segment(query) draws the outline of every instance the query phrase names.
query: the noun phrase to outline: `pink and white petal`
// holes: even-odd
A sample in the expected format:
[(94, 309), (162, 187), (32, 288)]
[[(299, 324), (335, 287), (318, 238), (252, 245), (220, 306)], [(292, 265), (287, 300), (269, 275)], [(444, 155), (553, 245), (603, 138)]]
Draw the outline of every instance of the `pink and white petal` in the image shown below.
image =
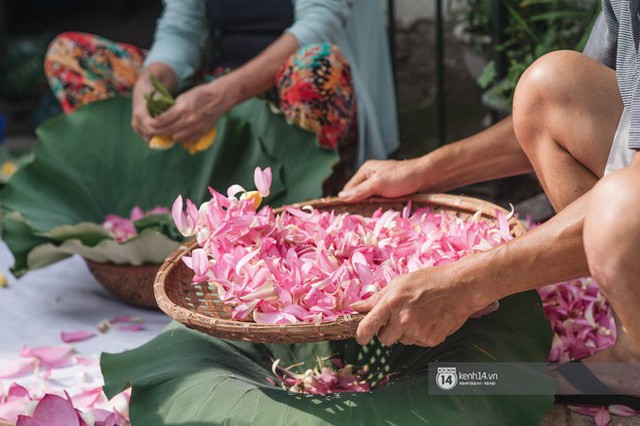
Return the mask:
[(272, 181), (272, 172), (270, 167), (265, 168), (267, 169), (261, 170), (258, 166), (254, 172), (254, 182), (258, 191), (262, 197), (267, 197), (270, 193), (270, 188)]
[(11, 423), (15, 423), (17, 420), (19, 415), (24, 414), (28, 405), (33, 401), (26, 388), (20, 385), (13, 383), (10, 387), (5, 400), (0, 405), (0, 419), (3, 419)]
[(74, 362), (80, 365), (87, 366), (94, 366), (99, 365), (99, 361), (97, 358), (84, 356), (85, 355), (76, 355), (72, 358)]
[(640, 411), (635, 410), (627, 406), (623, 405), (609, 405), (608, 410), (611, 414), (622, 417), (632, 417), (640, 414)]
[(72, 364), (72, 358), (75, 353), (74, 347), (70, 345), (51, 346), (47, 346), (31, 348), (27, 345), (25, 345), (20, 354), (23, 357), (35, 357), (40, 361), (40, 365), (49, 368), (59, 368), (68, 366)]
[(81, 420), (76, 410), (70, 400), (51, 394), (45, 394), (41, 400), (38, 403), (33, 413), (32, 417), (36, 420), (47, 426), (81, 426)]
[(228, 197), (231, 198), (235, 197), (238, 193), (243, 193), (247, 191), (241, 185), (235, 184), (228, 188), (227, 193)]
[(94, 337), (97, 333), (87, 330), (76, 330), (78, 331), (69, 332), (61, 331), (61, 340), (65, 343), (72, 343), (84, 341)]
[(30, 416), (20, 415), (17, 418), (16, 426), (49, 426), (37, 420)]
[(72, 403), (76, 408), (81, 409), (93, 408), (106, 406), (108, 400), (105, 395), (103, 391), (102, 387), (93, 388), (84, 390), (79, 393), (74, 395), (71, 399)]
[(36, 370), (38, 363), (37, 358), (33, 357), (29, 357), (25, 358), (21, 358), (12, 360), (0, 367), (0, 379), (9, 379), (13, 378), (22, 377), (32, 373)]
[(117, 414), (106, 410), (100, 409), (93, 409), (89, 411), (94, 416), (94, 426), (120, 426), (122, 422), (120, 416)]

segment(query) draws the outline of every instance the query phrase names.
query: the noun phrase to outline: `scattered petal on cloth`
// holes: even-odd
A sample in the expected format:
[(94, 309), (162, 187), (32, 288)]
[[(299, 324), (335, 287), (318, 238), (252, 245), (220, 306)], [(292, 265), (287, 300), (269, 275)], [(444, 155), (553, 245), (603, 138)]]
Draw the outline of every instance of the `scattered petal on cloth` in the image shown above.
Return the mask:
[[(21, 426), (31, 426), (36, 425), (53, 426), (62, 425), (125, 426), (129, 425), (128, 411), (130, 395), (130, 390), (123, 391), (110, 400), (105, 395), (101, 385), (103, 381), (97, 358), (77, 354), (73, 346), (69, 345), (36, 347), (32, 348), (25, 344), (18, 357), (3, 366), (4, 375), (0, 379), (16, 378), (22, 383), (12, 382), (8, 387), (0, 380), (0, 420)], [(66, 390), (69, 386), (75, 390), (71, 397)], [(128, 317), (126, 321), (137, 320), (137, 317)], [(142, 325), (138, 323), (125, 323), (123, 324)]]
[(64, 397), (55, 393), (46, 393), (38, 397), (33, 397), (26, 388), (15, 383), (10, 386), (8, 393), (0, 398), (0, 419), (21, 426), (39, 425), (50, 426), (86, 425), (105, 426), (129, 426), (128, 409), (130, 394), (130, 389), (117, 395), (109, 402), (101, 387), (87, 389), (71, 397), (64, 391)]
[(31, 348), (27, 345), (25, 345), (20, 354), (23, 357), (33, 357), (37, 359), (42, 367), (51, 368), (58, 368), (68, 366), (72, 364), (72, 358), (75, 353), (74, 347), (70, 345), (51, 346)]
[(19, 415), (23, 413), (25, 407), (32, 399), (27, 389), (20, 385), (13, 383), (9, 388), (7, 394), (0, 397), (0, 419), (3, 419), (11, 423), (15, 423)]
[(20, 358), (12, 361), (0, 367), (0, 378), (4, 379), (8, 379), (20, 377), (32, 373), (38, 366), (38, 362), (36, 358), (31, 357), (27, 358)]
[(79, 342), (90, 339), (96, 335), (96, 333), (91, 331), (85, 330), (78, 330), (73, 332), (69, 332), (61, 331), (61, 340), (65, 343), (72, 343)]
[(67, 394), (67, 399), (51, 394), (46, 394), (40, 400), (36, 406), (31, 416), (22, 415), (18, 416), (17, 426), (33, 425), (40, 424), (48, 426), (84, 426), (86, 425), (79, 413), (74, 407), (70, 399)]

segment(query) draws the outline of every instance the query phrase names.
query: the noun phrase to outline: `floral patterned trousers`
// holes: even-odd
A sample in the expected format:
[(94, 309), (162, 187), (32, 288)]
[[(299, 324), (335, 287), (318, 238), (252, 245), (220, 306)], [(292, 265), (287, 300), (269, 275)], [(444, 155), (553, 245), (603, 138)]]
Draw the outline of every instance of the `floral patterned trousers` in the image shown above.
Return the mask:
[[(355, 144), (356, 114), (356, 102), (349, 64), (338, 47), (327, 43), (304, 46), (288, 58), (275, 77), (275, 84), (278, 107), (289, 121), (317, 135), (321, 146), (328, 148), (342, 148)], [(142, 68), (146, 52), (133, 45), (113, 42), (95, 35), (75, 32), (68, 32), (60, 35), (51, 42), (45, 60), (45, 72), (51, 88), (66, 114), (85, 104), (119, 95), (129, 95)]]

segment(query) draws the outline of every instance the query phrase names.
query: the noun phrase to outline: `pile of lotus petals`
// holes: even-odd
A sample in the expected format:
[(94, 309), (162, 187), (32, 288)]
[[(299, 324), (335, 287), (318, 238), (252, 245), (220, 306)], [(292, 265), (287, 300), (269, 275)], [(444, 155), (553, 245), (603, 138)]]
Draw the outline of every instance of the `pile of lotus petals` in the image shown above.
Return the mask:
[(543, 304), (544, 313), (551, 323), (554, 333), (552, 346), (548, 361), (555, 362), (564, 362), (576, 359), (583, 359), (598, 351), (612, 346), (616, 339), (615, 321), (610, 308), (594, 280), (588, 277), (542, 287), (539, 291)]
[(257, 168), (254, 178), (258, 191), (247, 192), (238, 185), (231, 186), (226, 197), (211, 189), (212, 198), (198, 208), (188, 199), (185, 213), (181, 195), (173, 203), (172, 214), (178, 230), (186, 237), (195, 235), (200, 246), (182, 259), (194, 272), (194, 283), (208, 283), (216, 289), (220, 300), (233, 307), (232, 318), (236, 320), (252, 320), (257, 323), (280, 324), (332, 321), (341, 316), (356, 313), (349, 305), (367, 298), (384, 287), (398, 275), (429, 267), (451, 263), (468, 254), (489, 249), (511, 238), (506, 215), (498, 211), (495, 225), (480, 219), (478, 215), (465, 219), (449, 212), (419, 208), (412, 212), (410, 203), (401, 211), (379, 209), (370, 217), (347, 213), (337, 214), (331, 211), (319, 211), (310, 207), (297, 208), (285, 207), (277, 216), (269, 206), (257, 210), (262, 198), (268, 196), (271, 182), (271, 172), (268, 168), (263, 171)]
[(135, 237), (138, 235), (134, 222), (146, 216), (156, 214), (166, 214), (170, 211), (165, 207), (158, 206), (149, 211), (143, 211), (139, 206), (135, 206), (132, 210), (129, 217), (123, 217), (113, 214), (106, 215), (102, 224), (105, 229), (111, 233), (111, 234), (117, 242), (123, 242)]
[[(328, 358), (318, 357), (316, 368), (308, 369), (301, 373), (292, 372), (293, 368), (303, 366), (298, 364), (284, 368), (279, 365), (280, 360), (273, 361), (272, 370), (282, 388), (293, 393), (318, 394), (349, 392), (369, 392), (373, 389), (364, 377), (370, 371), (368, 366), (357, 368), (350, 364), (345, 364), (338, 358), (332, 359), (331, 367), (326, 365)], [(379, 381), (378, 386), (386, 383), (389, 379), (388, 375)], [(274, 385), (277, 383), (271, 378), (266, 379)]]

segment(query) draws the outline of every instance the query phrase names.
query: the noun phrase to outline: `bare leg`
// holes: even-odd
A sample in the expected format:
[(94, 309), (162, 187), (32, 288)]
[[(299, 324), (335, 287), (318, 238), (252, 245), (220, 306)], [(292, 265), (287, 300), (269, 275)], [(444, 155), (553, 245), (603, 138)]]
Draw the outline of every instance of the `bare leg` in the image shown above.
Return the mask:
[(559, 211), (591, 189), (603, 174), (608, 154), (623, 107), (619, 94), (614, 71), (577, 52), (559, 51), (544, 56), (534, 63), (521, 78), (516, 91), (513, 109), (514, 128), (517, 136), (554, 208)]
[[(592, 371), (609, 387), (623, 393), (638, 395), (638, 367), (640, 363), (640, 323), (637, 319), (637, 313), (640, 308), (640, 258), (637, 254), (640, 249), (640, 221), (636, 213), (640, 208), (640, 167), (630, 167), (613, 174), (595, 185), (603, 175), (608, 155), (622, 111), (622, 105), (613, 71), (579, 53), (571, 52), (555, 52), (540, 59), (526, 72), (518, 86), (514, 103), (514, 127), (520, 143), (532, 164), (556, 211), (560, 211), (579, 197), (590, 191), (584, 220), (583, 235), (585, 250), (590, 272), (599, 283), (604, 294), (616, 314), (618, 333), (618, 339), (614, 347), (588, 358)], [(593, 362), (624, 363), (621, 370)], [(565, 382), (563, 391), (571, 390)]]
[(637, 212), (640, 208), (640, 163), (613, 173), (600, 181), (593, 190), (584, 227), (584, 245), (591, 274), (598, 283), (616, 315), (617, 333), (617, 343), (610, 349), (595, 354), (587, 361), (598, 362), (621, 362), (621, 374), (615, 374), (608, 384), (606, 374), (600, 378), (610, 387), (632, 394), (640, 395), (640, 322), (637, 317), (640, 306), (640, 223)]

